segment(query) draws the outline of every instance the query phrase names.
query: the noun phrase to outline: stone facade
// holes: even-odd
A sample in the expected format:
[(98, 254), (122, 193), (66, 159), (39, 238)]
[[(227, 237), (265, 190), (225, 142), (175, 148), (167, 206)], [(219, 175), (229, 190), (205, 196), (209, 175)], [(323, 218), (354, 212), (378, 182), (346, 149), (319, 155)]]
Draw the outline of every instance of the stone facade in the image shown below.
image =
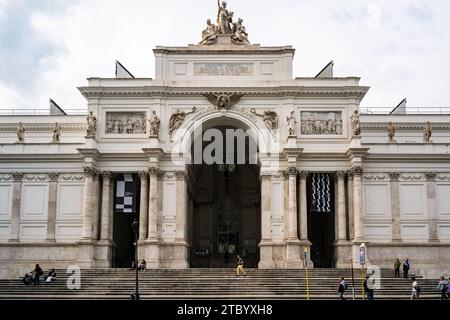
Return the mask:
[[(293, 47), (263, 47), (259, 45), (237, 45), (221, 33), (213, 44), (182, 47), (157, 47), (154, 51), (156, 62), (156, 79), (111, 79), (89, 78), (89, 85), (79, 88), (96, 120), (95, 132), (86, 133), (86, 116), (0, 116), (0, 278), (29, 271), (36, 262), (45, 266), (62, 267), (74, 264), (90, 268), (111, 266), (114, 248), (113, 223), (114, 174), (135, 173), (140, 178), (139, 237), (139, 255), (146, 259), (149, 268), (189, 268), (191, 213), (196, 210), (190, 197), (194, 182), (188, 170), (190, 138), (198, 127), (212, 128), (226, 125), (253, 131), (258, 137), (258, 163), (260, 174), (260, 217), (259, 268), (303, 268), (305, 256), (310, 267), (308, 224), (308, 176), (315, 172), (332, 173), (335, 180), (335, 218), (334, 267), (348, 267), (351, 260), (357, 265), (359, 244), (366, 243), (368, 263), (390, 268), (396, 257), (410, 259), (413, 271), (429, 275), (445, 271), (450, 264), (450, 140), (450, 115), (361, 115), (357, 120), (353, 115), (369, 88), (359, 85), (359, 78), (293, 78), (292, 67), (294, 51)], [(155, 110), (160, 120), (159, 135), (148, 135), (147, 122)], [(185, 117), (170, 136), (170, 118), (177, 112), (185, 112)], [(396, 126), (395, 142), (386, 140), (386, 126), (391, 120)], [(61, 126), (61, 142), (52, 144), (52, 131), (56, 122)], [(423, 138), (423, 127), (429, 121), (433, 126), (433, 141)], [(26, 139), (18, 142), (16, 129), (20, 121), (26, 128)], [(218, 102), (221, 96), (233, 101), (224, 105)], [(286, 121), (291, 115), (300, 120), (290, 124)]]

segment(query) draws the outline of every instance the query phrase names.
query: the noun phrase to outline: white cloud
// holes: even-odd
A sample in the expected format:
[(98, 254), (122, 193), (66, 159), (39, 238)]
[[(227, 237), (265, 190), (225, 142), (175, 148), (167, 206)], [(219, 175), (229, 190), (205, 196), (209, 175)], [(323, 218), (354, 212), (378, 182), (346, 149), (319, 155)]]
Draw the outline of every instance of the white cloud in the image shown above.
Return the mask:
[[(450, 99), (447, 80), (450, 69), (450, 32), (447, 27), (450, 16), (450, 4), (444, 0), (429, 1), (423, 0), (396, 1), (380, 0), (351, 0), (317, 1), (261, 0), (257, 2), (249, 0), (229, 0), (228, 5), (235, 13), (235, 17), (243, 17), (251, 41), (263, 45), (293, 45), (296, 49), (294, 76), (314, 76), (329, 60), (335, 60), (335, 75), (340, 76), (362, 76), (362, 84), (371, 86), (371, 90), (363, 102), (362, 106), (392, 107), (406, 95), (410, 106), (448, 106)], [(85, 78), (92, 76), (114, 77), (114, 60), (119, 60), (137, 77), (154, 77), (154, 62), (152, 50), (156, 45), (185, 45), (198, 42), (207, 18), (215, 19), (217, 2), (211, 0), (187, 1), (183, 0), (161, 1), (135, 0), (70, 0), (57, 12), (36, 5), (36, 0), (29, 13), (33, 33), (28, 35), (33, 40), (43, 40), (36, 43), (48, 43), (49, 51), (34, 57), (31, 44), (24, 48), (35, 61), (35, 70), (24, 69), (32, 79), (34, 89), (32, 94), (27, 94), (28, 88), (19, 84), (12, 85), (4, 79), (0, 79), (1, 86), (8, 89), (9, 94), (5, 95), (5, 90), (0, 91), (0, 107), (17, 105), (46, 106), (50, 97), (54, 98), (61, 106), (84, 107), (86, 103), (75, 87), (86, 84)], [(0, 0), (0, 9), (12, 6), (1, 5), (7, 0)], [(2, 38), (1, 17), (0, 13), (0, 41)]]

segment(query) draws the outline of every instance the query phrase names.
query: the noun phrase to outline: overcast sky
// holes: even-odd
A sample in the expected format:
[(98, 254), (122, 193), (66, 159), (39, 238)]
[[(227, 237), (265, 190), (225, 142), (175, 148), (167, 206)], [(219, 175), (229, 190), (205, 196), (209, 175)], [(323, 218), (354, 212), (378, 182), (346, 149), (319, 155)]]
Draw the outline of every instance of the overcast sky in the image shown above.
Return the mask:
[[(292, 45), (296, 50), (293, 74), (298, 77), (314, 76), (331, 60), (335, 60), (335, 76), (360, 76), (362, 85), (369, 85), (371, 89), (362, 103), (363, 107), (392, 108), (406, 96), (410, 107), (450, 107), (450, 1), (444, 0), (229, 0), (228, 5), (237, 17), (242, 17), (252, 43), (264, 45)], [(217, 11), (217, 0), (0, 0), (0, 108), (47, 107), (50, 96), (64, 108), (86, 108), (86, 103), (76, 88), (87, 84), (86, 77), (114, 77), (114, 60), (119, 60), (137, 77), (154, 77), (154, 59), (152, 50), (156, 45), (181, 46), (198, 42), (207, 18), (215, 19)]]

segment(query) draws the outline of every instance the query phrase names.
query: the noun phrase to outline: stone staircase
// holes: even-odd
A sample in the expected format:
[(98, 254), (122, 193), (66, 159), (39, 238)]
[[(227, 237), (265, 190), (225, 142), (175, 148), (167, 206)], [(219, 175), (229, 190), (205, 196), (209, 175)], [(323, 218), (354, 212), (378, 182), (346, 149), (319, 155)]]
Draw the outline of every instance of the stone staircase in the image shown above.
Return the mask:
[[(139, 291), (142, 299), (262, 299), (306, 299), (306, 279), (304, 270), (273, 270), (247, 269), (247, 276), (236, 277), (234, 269), (188, 269), (184, 270), (148, 270), (139, 272)], [(90, 269), (81, 271), (81, 290), (69, 290), (66, 284), (69, 274), (64, 270), (57, 270), (57, 279), (51, 283), (42, 282), (37, 286), (23, 284), (20, 279), (8, 279), (0, 280), (0, 299), (130, 299), (130, 295), (134, 292), (135, 280), (135, 272), (125, 269)], [(339, 277), (344, 276), (349, 286), (346, 295), (346, 299), (352, 299), (351, 269), (310, 269), (309, 274), (310, 298), (314, 300), (321, 299), (337, 300), (337, 285)], [(391, 270), (381, 270), (381, 289), (375, 290), (375, 299), (409, 299), (411, 283), (409, 279), (394, 279)], [(417, 277), (422, 290), (421, 299), (439, 299), (440, 295), (435, 289), (438, 282), (434, 279), (423, 279)], [(355, 270), (355, 292), (357, 300), (361, 300), (361, 275), (359, 270)]]

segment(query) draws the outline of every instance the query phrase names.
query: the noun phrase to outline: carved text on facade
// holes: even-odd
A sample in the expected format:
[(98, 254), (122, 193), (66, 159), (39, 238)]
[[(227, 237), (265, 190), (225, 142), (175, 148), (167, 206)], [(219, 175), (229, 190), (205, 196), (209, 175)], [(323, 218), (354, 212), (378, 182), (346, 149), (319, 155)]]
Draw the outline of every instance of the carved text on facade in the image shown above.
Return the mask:
[(194, 63), (194, 75), (197, 76), (253, 76), (254, 72), (254, 64), (250, 63)]

